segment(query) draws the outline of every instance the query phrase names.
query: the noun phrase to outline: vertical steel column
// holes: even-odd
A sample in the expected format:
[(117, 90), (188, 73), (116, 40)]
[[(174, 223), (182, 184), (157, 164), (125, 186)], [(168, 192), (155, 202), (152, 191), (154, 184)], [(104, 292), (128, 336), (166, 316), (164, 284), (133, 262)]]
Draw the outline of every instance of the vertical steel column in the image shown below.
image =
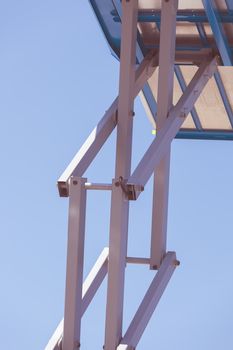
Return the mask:
[(119, 92), (118, 113), (117, 136), (116, 167), (113, 183), (111, 206), (109, 257), (108, 281), (107, 300), (105, 338), (105, 350), (115, 350), (120, 342), (122, 335), (123, 307), (125, 269), (127, 249), (128, 224), (129, 204), (121, 187), (115, 185), (121, 176), (123, 180), (128, 178), (130, 174), (131, 164), (132, 133), (133, 117), (135, 73), (136, 53), (137, 16), (138, 4), (138, 0), (122, 0), (122, 7), (123, 12), (122, 21), (121, 47), (120, 64), (120, 75)]
[[(152, 124), (153, 126), (155, 123), (155, 117), (157, 109), (157, 105), (152, 93), (151, 89), (147, 81), (144, 86), (140, 92), (141, 97), (146, 101), (148, 108), (149, 113), (149, 117)], [(139, 31), (137, 31), (136, 53), (137, 62), (141, 63), (143, 61), (144, 55), (141, 44), (142, 40), (141, 36)], [(122, 22), (122, 7), (121, 0), (112, 0), (112, 2), (115, 8), (117, 13), (121, 20)]]
[(62, 350), (72, 350), (79, 349), (80, 345), (80, 334), (82, 310), (82, 295), (83, 273), (84, 242), (85, 228), (86, 197), (85, 182), (88, 180), (84, 178), (72, 177), (70, 181), (69, 195), (70, 193), (69, 202), (68, 235), (67, 261), (66, 280), (65, 304), (63, 337)]
[[(178, 0), (162, 0), (161, 26), (160, 39), (159, 62), (158, 98), (158, 105), (157, 126), (158, 134), (162, 127), (172, 106), (173, 98), (174, 67), (175, 53), (176, 25), (176, 15), (178, 7)], [(166, 241), (167, 221), (168, 201), (169, 181), (170, 159), (170, 148), (169, 146), (166, 156), (161, 161), (154, 176), (154, 190), (153, 199), (152, 222), (151, 249), (151, 268), (158, 268), (166, 252)]]

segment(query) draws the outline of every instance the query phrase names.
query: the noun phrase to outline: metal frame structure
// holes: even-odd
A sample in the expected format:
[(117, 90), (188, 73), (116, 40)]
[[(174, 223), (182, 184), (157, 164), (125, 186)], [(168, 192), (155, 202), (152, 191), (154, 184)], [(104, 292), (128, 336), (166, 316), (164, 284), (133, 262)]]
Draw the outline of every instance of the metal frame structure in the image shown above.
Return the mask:
[[(203, 5), (203, 9), (178, 9), (176, 18), (177, 24), (193, 24), (199, 34), (199, 43), (194, 44), (188, 39), (188, 35), (182, 46), (176, 45), (176, 61), (175, 74), (183, 92), (186, 85), (179, 67), (179, 62), (187, 62), (187, 64), (196, 64), (201, 61), (206, 54), (207, 50), (213, 51), (220, 56), (219, 65), (232, 66), (233, 43), (229, 39), (233, 37), (226, 34), (224, 25), (229, 26), (233, 24), (233, 7), (232, 0), (202, 0)], [(119, 59), (120, 55), (120, 25), (122, 13), (120, 0), (89, 0), (111, 50), (112, 54)], [(195, 129), (189, 129), (181, 128), (175, 137), (178, 139), (192, 139), (215, 140), (233, 140), (233, 130), (219, 130), (205, 129), (200, 122), (200, 117), (195, 109), (191, 113)], [(157, 102), (151, 92), (151, 88), (147, 83), (144, 87), (140, 94), (148, 116), (151, 123), (154, 127), (156, 120), (157, 106)], [(233, 108), (229, 101), (225, 87), (217, 70), (215, 75), (216, 85), (220, 95), (230, 123), (232, 126), (232, 118)], [(158, 28), (161, 26), (161, 11), (151, 9), (146, 11), (141, 9), (138, 13), (138, 24), (146, 23), (147, 24), (155, 23)], [(136, 51), (138, 62), (140, 62), (150, 48), (158, 49), (158, 43), (153, 45), (146, 45), (138, 32)], [(214, 42), (210, 40), (210, 36), (206, 34), (206, 27), (207, 23), (212, 32)], [(195, 1), (191, 0), (187, 0), (187, 4)], [(153, 3), (153, 1), (147, 0), (147, 3)], [(108, 8), (109, 12), (104, 9)]]
[[(176, 25), (178, 10), (178, 0), (162, 0), (160, 24), (160, 44), (159, 53), (153, 49), (144, 55), (140, 46), (140, 39), (137, 31), (138, 15), (138, 0), (114, 0), (116, 11), (122, 22), (119, 91), (119, 95), (112, 104), (80, 150), (58, 180), (58, 188), (61, 197), (69, 197), (68, 241), (64, 321), (62, 320), (45, 349), (50, 350), (73, 350), (80, 349), (81, 319), (106, 275), (108, 276), (104, 350), (131, 350), (135, 349), (178, 263), (175, 252), (167, 252), (166, 246), (169, 180), (170, 152), (172, 140), (176, 137), (186, 117), (191, 111), (198, 125), (198, 118), (194, 106), (210, 78), (214, 76), (221, 91), (222, 84), (217, 72), (217, 67), (220, 61), (213, 51), (205, 51), (198, 62), (198, 69), (187, 87), (181, 72), (175, 65), (177, 57), (176, 48)], [(85, 232), (86, 198), (87, 190), (111, 190), (111, 203), (109, 248), (105, 248), (83, 284), (83, 267)], [(145, 96), (148, 90), (147, 82), (159, 65), (158, 92), (156, 110), (157, 135), (144, 155), (135, 170), (131, 173), (132, 134), (134, 111), (134, 99), (142, 90)], [(154, 184), (150, 256), (146, 258), (128, 257), (127, 252), (129, 205), (129, 200), (136, 200), (143, 190), (152, 174), (154, 174)], [(125, 269), (126, 263), (147, 264), (156, 274), (125, 334), (122, 333)], [(89, 183), (83, 175), (115, 127), (117, 130), (115, 175), (111, 184)], [(172, 106), (174, 73), (178, 78), (183, 93), (176, 105)], [(216, 39), (222, 41), (219, 49), (223, 63), (230, 59), (225, 41), (219, 35)], [(212, 9), (208, 4), (206, 11), (208, 19), (212, 14)], [(225, 106), (231, 116), (229, 103), (225, 97)], [(221, 94), (224, 100), (224, 90)], [(216, 27), (215, 21), (211, 24)]]

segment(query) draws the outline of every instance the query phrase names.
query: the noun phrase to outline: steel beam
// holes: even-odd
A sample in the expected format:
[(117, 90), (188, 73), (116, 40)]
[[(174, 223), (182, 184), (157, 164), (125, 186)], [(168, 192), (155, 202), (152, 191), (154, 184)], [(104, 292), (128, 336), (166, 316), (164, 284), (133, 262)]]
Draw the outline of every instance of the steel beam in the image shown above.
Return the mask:
[(195, 51), (189, 52), (191, 51), (185, 50), (176, 50), (175, 56), (175, 60), (176, 64), (181, 64), (179, 65), (185, 64), (194, 65), (198, 65), (202, 63), (204, 59), (205, 60), (210, 59), (213, 57), (213, 52), (211, 49), (207, 48), (202, 48), (202, 49)]
[(149, 258), (133, 257), (127, 257), (126, 260), (127, 263), (131, 264), (135, 264), (146, 265), (150, 264), (150, 260)]
[[(174, 72), (175, 51), (176, 31), (176, 15), (178, 7), (178, 0), (172, 1), (162, 1), (160, 37), (159, 62), (158, 95), (158, 106), (157, 123), (156, 127), (158, 137), (167, 118), (169, 112), (172, 106), (173, 100)], [(169, 143), (166, 152), (157, 167), (154, 176), (153, 204), (152, 215), (151, 246), (150, 256), (151, 258), (150, 264), (151, 268), (158, 268), (166, 251), (167, 220), (168, 206), (169, 179), (170, 163), (170, 145)]]
[(81, 314), (82, 316), (82, 295), (83, 273), (84, 240), (85, 232), (86, 197), (85, 183), (87, 179), (75, 177), (72, 177), (70, 184), (69, 211), (68, 226), (68, 239), (67, 258), (66, 281), (65, 301), (64, 322), (64, 327), (62, 345), (62, 350), (73, 350), (79, 348), (80, 344)]
[(232, 54), (230, 49), (229, 44), (219, 19), (218, 16), (215, 0), (202, 0), (212, 31), (218, 48), (224, 65), (228, 66), (232, 66), (233, 63), (232, 58)]
[(109, 255), (108, 281), (107, 298), (105, 337), (105, 350), (115, 350), (119, 344), (122, 336), (123, 308), (125, 267), (127, 252), (128, 222), (129, 204), (121, 187), (115, 185), (119, 178), (127, 179), (130, 175), (131, 163), (132, 137), (134, 98), (133, 90), (135, 82), (136, 41), (137, 31), (137, 20), (138, 0), (130, 1), (122, 0), (122, 7), (123, 13), (122, 20), (120, 73), (118, 112), (116, 164), (115, 177), (113, 184), (111, 204)]
[[(109, 248), (104, 248), (102, 252), (84, 282), (82, 290), (82, 302), (81, 315), (83, 316), (86, 310), (93, 299), (97, 291), (104, 279), (107, 273), (108, 260)], [(62, 337), (63, 333), (64, 321), (62, 320), (55, 331), (49, 342), (45, 348), (45, 350), (61, 350)]]
[[(149, 113), (152, 124), (155, 124), (155, 118), (157, 110), (157, 105), (150, 87), (148, 83), (147, 82), (140, 93), (142, 96), (142, 98), (146, 100), (149, 111)], [(140, 38), (141, 36), (138, 30), (137, 32), (136, 53), (136, 58), (139, 64), (140, 63), (141, 63), (144, 57), (144, 55), (140, 41), (141, 41)], [(120, 0), (112, 0), (112, 2), (116, 10), (116, 12), (120, 21), (122, 22), (122, 4)]]
[[(193, 50), (191, 54), (189, 51), (176, 51), (175, 58), (176, 63), (181, 65), (184, 64), (191, 64), (195, 65), (200, 64), (204, 61), (212, 58), (213, 56), (212, 50), (208, 49), (203, 49), (201, 50), (196, 52), (194, 51)], [(155, 129), (156, 127), (155, 121), (150, 109), (150, 108), (145, 97), (142, 93), (140, 93), (140, 97), (148, 118), (151, 123), (153, 128)], [(199, 137), (197, 134), (199, 133), (197, 132), (196, 131), (194, 137)], [(183, 137), (182, 134), (181, 137)]]
[(112, 184), (108, 184), (96, 183), (92, 183), (88, 182), (86, 183), (85, 184), (85, 188), (88, 190), (98, 190), (111, 191), (112, 189)]
[[(184, 92), (187, 86), (183, 75), (180, 67), (176, 65), (175, 67), (175, 71), (176, 77), (179, 83), (180, 87), (182, 91), (183, 92)], [(195, 106), (191, 112), (191, 115), (195, 126), (199, 131), (202, 130), (202, 126), (198, 115), (196, 110), (195, 108)]]
[[(176, 21), (178, 22), (201, 23), (208, 23), (208, 18), (204, 10), (196, 10), (192, 9), (194, 10), (180, 10), (177, 12)], [(148, 11), (144, 10), (140, 10), (138, 16), (138, 22), (141, 23), (153, 23), (160, 24), (161, 20), (161, 16), (159, 11), (157, 10), (150, 10)], [(229, 14), (224, 11), (218, 11), (219, 19), (221, 23), (233, 23), (233, 17), (231, 13), (229, 13)], [(120, 22), (120, 18), (116, 10), (112, 12), (113, 20), (116, 22)], [(227, 6), (229, 10), (233, 10), (233, 4), (232, 0), (226, 0)]]
[(112, 104), (98, 124), (93, 130), (83, 145), (77, 153), (63, 173), (58, 180), (58, 185), (59, 193), (61, 197), (65, 197), (69, 196), (69, 181), (72, 176), (76, 176), (81, 177), (84, 173), (100, 150), (107, 139), (112, 132), (116, 125), (116, 113), (117, 109), (118, 99), (116, 98)]
[(135, 349), (158, 303), (173, 273), (176, 267), (179, 263), (176, 258), (175, 252), (168, 252), (165, 257), (162, 263), (142, 301), (134, 317), (123, 338), (120, 345), (116, 350), (126, 350)]
[[(117, 122), (118, 96), (112, 104), (98, 124), (94, 129), (89, 136), (86, 141), (65, 170), (58, 180), (58, 185), (59, 193), (61, 197), (65, 197), (69, 196), (69, 181), (72, 176), (76, 176), (81, 177), (87, 169), (115, 127)], [(136, 97), (139, 93), (148, 80), (155, 70), (158, 64), (158, 58), (156, 52), (152, 49), (145, 57), (137, 69), (136, 74), (136, 79), (135, 84), (133, 88), (133, 96)]]
[[(83, 145), (58, 180), (58, 187), (60, 196), (65, 197), (69, 196), (69, 181), (71, 176), (76, 176), (81, 177), (87, 169), (115, 127), (116, 126), (117, 114), (118, 98), (116, 98), (101, 120), (91, 133)], [(137, 78), (135, 85), (134, 96), (136, 97), (142, 89), (146, 82), (156, 69), (158, 60), (155, 51), (151, 51), (145, 58), (139, 67), (136, 73)], [(194, 53), (193, 59), (199, 62), (212, 56), (210, 50), (202, 50), (199, 54)], [(181, 52), (176, 54), (176, 59), (182, 63), (191, 60), (190, 53)], [(150, 121), (155, 128), (154, 116), (151, 114)], [(148, 108), (147, 101), (145, 98), (144, 103), (145, 108)], [(143, 71), (140, 67), (144, 67)], [(141, 76), (138, 72), (141, 71)], [(149, 108), (148, 112), (150, 112)]]
[(176, 136), (177, 139), (183, 139), (202, 140), (200, 139), (207, 140), (216, 140), (233, 141), (233, 132), (229, 130), (216, 131), (212, 129), (213, 130), (206, 130), (201, 132), (201, 133), (197, 131), (188, 129), (182, 129)]
[(169, 185), (170, 163), (170, 146), (168, 143), (168, 148), (165, 154), (161, 159), (158, 165), (154, 174), (153, 196), (152, 219), (151, 235), (150, 254), (150, 269), (158, 269), (166, 252), (167, 234), (167, 225), (168, 207)]
[(134, 186), (143, 187), (145, 185), (152, 174), (154, 169), (156, 168), (166, 152), (170, 144), (176, 135), (188, 114), (189, 114), (195, 103), (209, 80), (217, 70), (217, 59), (213, 58), (211, 61), (203, 62), (187, 87), (184, 93), (179, 100), (175, 107), (171, 109), (167, 118), (160, 132), (152, 143), (126, 184), (129, 192), (129, 197), (137, 198), (140, 193), (132, 193)]
[(135, 76), (134, 97), (136, 97), (146, 83), (148, 79), (152, 76), (155, 70), (158, 66), (159, 57), (155, 50), (151, 50), (145, 57), (139, 65), (136, 71)]
[(108, 265), (109, 248), (105, 247), (94, 265), (84, 282), (82, 292), (82, 306), (81, 311), (83, 316), (89, 305), (93, 299), (97, 291), (104, 279), (107, 273)]
[(44, 350), (61, 350), (62, 343), (62, 339), (64, 324), (64, 320), (62, 319), (57, 327), (49, 341)]

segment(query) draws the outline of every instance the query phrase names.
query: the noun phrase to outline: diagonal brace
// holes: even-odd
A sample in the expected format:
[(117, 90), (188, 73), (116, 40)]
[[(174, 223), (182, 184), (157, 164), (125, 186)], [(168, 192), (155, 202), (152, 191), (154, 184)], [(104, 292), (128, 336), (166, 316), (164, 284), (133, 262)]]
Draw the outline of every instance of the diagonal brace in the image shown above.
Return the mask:
[[(117, 119), (118, 97), (117, 97), (112, 104), (98, 124), (93, 130), (81, 148), (77, 153), (58, 180), (58, 185), (59, 193), (61, 197), (69, 197), (69, 181), (72, 176), (82, 177), (82, 176), (98, 153), (107, 139), (110, 135), (114, 129), (117, 123)], [(144, 59), (137, 69), (136, 72), (134, 91), (133, 90), (134, 97), (136, 97), (152, 74), (153, 74), (158, 64), (158, 58), (156, 52), (152, 49), (145, 57)]]
[(117, 350), (131, 350), (135, 349), (156, 307), (175, 269), (180, 263), (177, 261), (175, 252), (168, 252), (165, 257), (149, 288), (144, 297), (135, 315), (124, 336), (120, 344), (117, 348)]
[[(157, 133), (160, 134), (161, 129), (163, 126), (173, 105), (174, 83), (174, 65), (175, 57), (176, 35), (176, 16), (178, 8), (178, 0), (174, 0), (167, 2), (163, 1), (161, 11), (161, 24), (160, 37), (159, 60), (158, 93)], [(169, 192), (170, 158), (170, 145), (166, 152), (166, 153), (157, 166), (154, 178), (152, 216), (151, 239), (151, 249), (150, 254), (151, 258), (150, 265), (152, 269), (159, 267), (162, 259), (166, 251), (167, 231), (168, 202)]]
[(120, 188), (115, 186), (116, 179), (129, 177), (131, 170), (132, 139), (133, 123), (132, 113), (134, 109), (135, 66), (136, 48), (137, 24), (138, 0), (128, 1), (124, 0), (122, 3), (122, 10), (121, 45), (120, 66), (119, 89), (118, 115), (117, 128), (115, 178), (113, 182), (111, 201), (110, 229), (109, 240), (109, 257), (108, 274), (107, 297), (105, 329), (105, 339), (104, 346), (105, 350), (115, 350), (119, 344), (122, 336), (123, 313), (124, 303), (124, 289), (125, 267), (127, 252), (128, 230), (129, 202), (125, 197), (124, 193)]
[(135, 200), (139, 196), (140, 192), (135, 189), (135, 185), (143, 188), (147, 182), (158, 164), (166, 152), (168, 147), (169, 146), (179, 130), (188, 114), (189, 114), (208, 81), (216, 71), (217, 67), (217, 59), (215, 56), (211, 61), (203, 62), (191, 81), (175, 107), (172, 108), (159, 134), (152, 143), (135, 170), (127, 182), (128, 194), (128, 198), (131, 200)]
[[(101, 284), (105, 277), (107, 273), (108, 262), (109, 248), (105, 247), (88, 275), (83, 284), (82, 293), (82, 301), (81, 314), (83, 315), (94, 297)], [(45, 350), (61, 350), (61, 345), (63, 333), (64, 322), (62, 319), (59, 324), (49, 342), (45, 348)]]

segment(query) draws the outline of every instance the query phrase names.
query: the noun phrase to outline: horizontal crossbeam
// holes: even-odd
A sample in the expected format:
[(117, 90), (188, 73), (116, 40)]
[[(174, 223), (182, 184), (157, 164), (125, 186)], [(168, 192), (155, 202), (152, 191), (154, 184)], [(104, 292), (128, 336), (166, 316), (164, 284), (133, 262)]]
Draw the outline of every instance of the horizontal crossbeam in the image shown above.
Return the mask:
[(111, 191), (112, 189), (112, 184), (108, 184), (96, 183), (92, 183), (86, 182), (85, 185), (85, 189), (90, 190), (104, 190)]
[(166, 151), (168, 147), (176, 135), (188, 114), (189, 114), (208, 81), (216, 71), (217, 67), (216, 57), (210, 61), (203, 62), (191, 81), (175, 107), (172, 108), (160, 132), (151, 145), (145, 154), (135, 170), (127, 182), (128, 196), (129, 199), (136, 200), (140, 192), (136, 191), (134, 186), (141, 186), (142, 189), (147, 182)]
[[(205, 60), (207, 60), (212, 58), (215, 56), (213, 50), (208, 48), (202, 48), (202, 49), (190, 52), (189, 50), (177, 50), (175, 54), (175, 63), (180, 65), (185, 64), (195, 65), (199, 65)], [(218, 59), (218, 63), (220, 64), (221, 59)]]
[[(185, 79), (183, 75), (180, 67), (179, 66), (175, 66), (175, 71), (176, 77), (179, 83), (180, 87), (182, 91), (183, 92), (184, 92), (186, 88), (186, 84)], [(199, 117), (195, 108), (195, 106), (191, 112), (191, 115), (195, 126), (198, 130), (202, 130), (202, 128)]]
[[(208, 17), (204, 11), (202, 9), (201, 11), (195, 10), (189, 11), (191, 10), (178, 10), (176, 18), (176, 22), (202, 23), (207, 23), (209, 22)], [(149, 10), (151, 11), (145, 11), (139, 10), (138, 15), (138, 22), (144, 23), (160, 23), (161, 21), (161, 13), (158, 11)], [(221, 23), (233, 23), (233, 15), (232, 13), (228, 13), (225, 11), (218, 11), (218, 13), (219, 19)], [(120, 22), (121, 20), (116, 10), (112, 12), (113, 18), (114, 22)], [(232, 0), (229, 0), (229, 10), (230, 8), (230, 1)]]
[(233, 132), (229, 130), (230, 131), (226, 130), (207, 130), (200, 132), (195, 130), (189, 129), (182, 129), (176, 136), (177, 139), (184, 139), (203, 140), (216, 140), (233, 141)]
[(127, 263), (131, 264), (135, 264), (146, 265), (150, 264), (150, 258), (134, 257), (127, 257), (126, 260)]
[[(83, 285), (82, 296), (83, 294), (82, 301), (82, 315), (83, 315), (94, 297), (97, 291), (105, 277), (107, 273), (108, 260), (109, 248), (104, 248), (92, 269), (88, 275)], [(62, 319), (49, 342), (45, 348), (45, 350), (61, 350), (61, 343), (62, 339), (64, 323)]]
[[(58, 185), (59, 193), (61, 197), (65, 197), (69, 196), (69, 181), (72, 176), (82, 177), (82, 176), (98, 153), (107, 139), (110, 135), (115, 127), (117, 123), (118, 96), (114, 101), (101, 120), (91, 133), (81, 148), (70, 163), (58, 180)], [(142, 62), (139, 66), (136, 71), (136, 75), (134, 91), (134, 97), (136, 97), (155, 70), (158, 63), (158, 59), (155, 51), (152, 51), (147, 54)]]

